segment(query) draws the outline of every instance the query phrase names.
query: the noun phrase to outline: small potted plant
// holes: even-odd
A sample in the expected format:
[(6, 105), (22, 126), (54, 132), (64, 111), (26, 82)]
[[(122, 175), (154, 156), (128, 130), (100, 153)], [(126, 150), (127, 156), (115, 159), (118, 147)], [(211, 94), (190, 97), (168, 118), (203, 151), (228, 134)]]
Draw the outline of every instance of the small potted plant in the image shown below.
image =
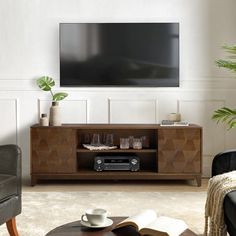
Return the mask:
[(52, 105), (50, 108), (49, 124), (52, 126), (60, 126), (61, 124), (60, 116), (59, 103), (58, 102), (62, 100), (68, 96), (68, 94), (64, 92), (53, 93), (52, 88), (54, 85), (55, 87), (55, 81), (51, 78), (47, 76), (44, 76), (37, 79), (37, 84), (41, 90), (45, 91), (49, 91), (52, 97)]

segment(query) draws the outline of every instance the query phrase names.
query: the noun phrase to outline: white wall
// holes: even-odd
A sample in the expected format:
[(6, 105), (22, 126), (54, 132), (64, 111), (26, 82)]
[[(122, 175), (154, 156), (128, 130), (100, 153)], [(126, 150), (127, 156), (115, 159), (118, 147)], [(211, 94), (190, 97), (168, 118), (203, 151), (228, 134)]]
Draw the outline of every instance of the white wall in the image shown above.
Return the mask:
[[(157, 123), (161, 120), (167, 118), (167, 114), (176, 111), (178, 103), (183, 119), (202, 125), (204, 129), (203, 152), (203, 170), (205, 176), (209, 176), (212, 157), (217, 153), (225, 149), (235, 147), (235, 131), (226, 132), (223, 126), (214, 124), (211, 119), (213, 110), (225, 105), (236, 106), (235, 97), (236, 82), (231, 78), (232, 74), (219, 69), (214, 64), (214, 59), (226, 56), (220, 48), (224, 43), (235, 44), (236, 0), (167, 0), (66, 0), (9, 0), (0, 2), (0, 131), (0, 144), (15, 143), (20, 145), (23, 151), (23, 173), (25, 178), (29, 178), (29, 126), (37, 122), (40, 111), (48, 110), (48, 96), (36, 88), (35, 79), (43, 75), (51, 75), (59, 85), (59, 53), (58, 30), (60, 22), (170, 22), (175, 21), (180, 22), (180, 88), (57, 88), (58, 90), (67, 91), (69, 95), (68, 99), (60, 104), (66, 110), (63, 122), (104, 123), (111, 122), (115, 123), (136, 122)], [(124, 107), (132, 109), (132, 113), (121, 113)]]

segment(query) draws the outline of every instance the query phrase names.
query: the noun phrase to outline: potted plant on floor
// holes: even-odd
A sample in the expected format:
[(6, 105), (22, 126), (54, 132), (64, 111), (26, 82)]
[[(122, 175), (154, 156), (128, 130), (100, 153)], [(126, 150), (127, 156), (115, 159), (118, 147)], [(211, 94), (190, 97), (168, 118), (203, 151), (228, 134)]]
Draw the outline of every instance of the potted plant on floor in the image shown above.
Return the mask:
[(64, 92), (62, 92), (54, 93), (51, 88), (55, 86), (55, 82), (52, 78), (47, 76), (44, 76), (37, 79), (37, 84), (38, 86), (41, 90), (50, 92), (52, 99), (52, 105), (50, 108), (49, 124), (52, 126), (60, 126), (61, 124), (59, 105), (59, 103), (58, 102), (62, 100), (68, 96), (68, 94)]
[[(227, 107), (223, 107), (215, 111), (212, 117), (212, 119), (217, 121), (218, 122), (216, 123), (221, 122), (225, 123), (228, 127), (230, 129), (236, 127), (236, 109), (232, 109)], [(225, 49), (228, 53), (232, 54), (230, 58), (232, 59), (230, 60), (226, 60), (220, 59), (216, 61), (216, 64), (220, 67), (222, 67), (232, 71), (235, 73), (236, 73), (236, 45), (232, 45), (234, 46), (224, 46), (223, 49)]]

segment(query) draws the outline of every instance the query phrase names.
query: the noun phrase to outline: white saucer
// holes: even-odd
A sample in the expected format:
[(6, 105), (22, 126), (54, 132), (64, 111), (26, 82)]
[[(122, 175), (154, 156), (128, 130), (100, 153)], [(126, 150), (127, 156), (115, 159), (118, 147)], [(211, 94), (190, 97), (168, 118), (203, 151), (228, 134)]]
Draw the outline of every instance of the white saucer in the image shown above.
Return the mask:
[(113, 220), (112, 220), (108, 218), (107, 218), (103, 225), (98, 225), (94, 226), (96, 225), (92, 225), (88, 222), (85, 222), (81, 220), (81, 222), (80, 220), (81, 225), (91, 228), (104, 228), (112, 225), (113, 224)]

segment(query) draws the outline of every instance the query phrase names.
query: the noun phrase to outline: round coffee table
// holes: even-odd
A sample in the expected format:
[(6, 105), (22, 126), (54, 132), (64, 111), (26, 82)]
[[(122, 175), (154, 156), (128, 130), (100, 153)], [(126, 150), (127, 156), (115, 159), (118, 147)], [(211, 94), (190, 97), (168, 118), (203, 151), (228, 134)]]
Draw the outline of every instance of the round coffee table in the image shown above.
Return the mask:
[[(47, 236), (125, 236), (123, 235), (130, 236), (141, 236), (133, 227), (129, 226), (117, 229), (113, 231), (112, 231), (114, 228), (116, 224), (117, 224), (128, 217), (108, 217), (113, 220), (113, 224), (109, 227), (97, 229), (93, 229), (85, 227), (81, 225), (80, 220), (78, 221), (73, 222), (57, 227), (45, 235)], [(187, 230), (182, 233), (181, 236), (197, 236), (196, 234), (191, 231), (187, 229)]]
[(126, 235), (133, 236), (140, 236), (140, 234), (132, 227), (126, 227), (116, 230), (113, 232), (112, 230), (116, 224), (128, 217), (108, 217), (113, 220), (113, 224), (109, 227), (97, 229), (93, 229), (85, 227), (81, 225), (80, 220), (78, 221), (73, 222), (57, 227), (45, 235), (47, 236), (122, 236)]

